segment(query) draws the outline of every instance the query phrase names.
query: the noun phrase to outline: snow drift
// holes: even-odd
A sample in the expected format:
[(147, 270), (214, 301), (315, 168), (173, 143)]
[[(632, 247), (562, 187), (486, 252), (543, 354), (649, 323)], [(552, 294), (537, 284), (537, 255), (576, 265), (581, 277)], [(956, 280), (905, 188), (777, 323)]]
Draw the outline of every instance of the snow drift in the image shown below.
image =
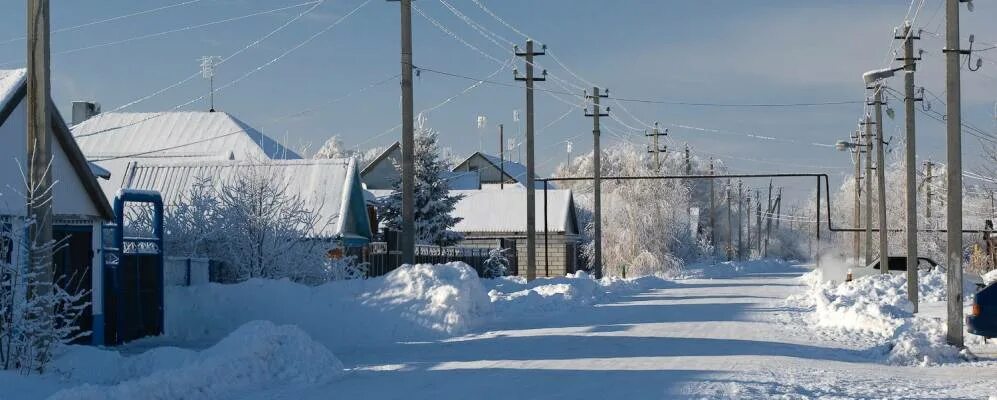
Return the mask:
[(324, 383), (343, 373), (343, 365), (327, 348), (312, 340), (306, 333), (294, 326), (278, 326), (266, 321), (254, 321), (241, 326), (214, 346), (200, 352), (169, 347), (158, 348), (136, 356), (126, 357), (116, 352), (89, 347), (74, 347), (52, 364), (53, 370), (70, 380), (88, 383), (82, 386), (57, 392), (50, 398), (57, 400), (84, 399), (212, 399), (231, 396), (253, 390), (291, 385), (308, 385)]
[(219, 338), (248, 321), (267, 320), (280, 324), (294, 324), (334, 350), (343, 346), (366, 345), (398, 341), (435, 339), (464, 333), (491, 312), (491, 303), (474, 270), (463, 263), (405, 265), (382, 277), (363, 280), (336, 281), (313, 287), (282, 280), (277, 281), (256, 279), (232, 285), (212, 284), (203, 286), (170, 288), (167, 294), (166, 332), (168, 336), (181, 341), (198, 341)]
[[(906, 276), (902, 274), (871, 275), (840, 284), (822, 279), (820, 271), (813, 271), (802, 278), (810, 287), (804, 295), (790, 299), (813, 309), (812, 318), (815, 325), (822, 328), (871, 337), (886, 343), (875, 350), (883, 355), (889, 363), (904, 365), (929, 365), (960, 360), (960, 350), (946, 344), (944, 322), (939, 318), (915, 316), (907, 299)], [(919, 293), (922, 302), (944, 301), (946, 292), (944, 271), (937, 268), (931, 271), (919, 271)]]
[(592, 305), (616, 297), (653, 288), (663, 288), (671, 284), (667, 280), (653, 276), (626, 279), (615, 277), (607, 277), (597, 280), (587, 273), (580, 271), (563, 277), (540, 278), (528, 283), (524, 277), (507, 277), (483, 281), (491, 290), (487, 293), (499, 317), (535, 313), (546, 313), (570, 310), (579, 307)]

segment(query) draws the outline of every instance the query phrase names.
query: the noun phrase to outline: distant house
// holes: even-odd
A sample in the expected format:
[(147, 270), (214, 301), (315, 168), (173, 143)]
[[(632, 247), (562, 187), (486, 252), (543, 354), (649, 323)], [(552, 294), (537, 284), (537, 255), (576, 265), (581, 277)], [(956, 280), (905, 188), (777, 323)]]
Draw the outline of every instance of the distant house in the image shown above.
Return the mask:
[[(393, 189), (394, 183), (400, 181), (400, 175), (396, 167), (401, 161), (402, 156), (400, 143), (396, 141), (365, 166), (361, 172), (361, 178), (366, 188), (373, 191)], [(463, 172), (447, 172), (440, 178), (448, 180), (449, 189), (478, 189), (481, 185), (478, 174)]]
[[(106, 113), (90, 116), (84, 111), (75, 117), (81, 121), (72, 127), (72, 133), (86, 157), (110, 174), (109, 180), (101, 182), (106, 194), (111, 197), (122, 185), (123, 175), (131, 161), (158, 164), (212, 160), (292, 160), (301, 158), (298, 154), (232, 115), (224, 112), (185, 111), (146, 113)], [(100, 107), (85, 107), (94, 104), (76, 102), (73, 109), (82, 108), (95, 112)]]
[(311, 233), (315, 238), (335, 241), (348, 248), (359, 248), (371, 240), (373, 231), (366, 204), (364, 191), (359, 179), (355, 158), (341, 159), (315, 159), (248, 161), (244, 160), (222, 161), (205, 160), (163, 164), (140, 162), (130, 163), (122, 178), (122, 187), (159, 191), (167, 208), (182, 203), (196, 183), (205, 180), (220, 186), (233, 177), (237, 172), (258, 169), (267, 169), (286, 181), (288, 188), (304, 202), (306, 207), (317, 214), (320, 222)]
[[(524, 165), (514, 161), (506, 160), (502, 161), (500, 157), (495, 156), (480, 152), (475, 152), (455, 166), (452, 171), (456, 173), (465, 172), (472, 172), (477, 173), (480, 177), (481, 187), (488, 187), (492, 186), (501, 187), (508, 185), (526, 187), (527, 177), (527, 169)], [(543, 182), (536, 182), (534, 186), (538, 189), (543, 189)], [(548, 184), (548, 188), (554, 188), (554, 184)]]
[[(83, 331), (100, 331), (103, 325), (104, 302), (102, 259), (102, 223), (112, 221), (114, 213), (84, 156), (55, 106), (50, 103), (51, 117), (50, 137), (53, 157), (51, 168), (53, 186), (53, 238), (65, 244), (55, 255), (53, 262), (58, 283), (69, 289), (90, 291), (89, 308), (78, 323)], [(24, 201), (20, 194), (26, 190), (22, 171), (27, 172), (26, 159), (27, 140), (26, 69), (0, 70), (0, 140), (3, 144), (0, 148), (0, 219), (0, 231), (17, 232), (24, 228), (24, 219), (27, 213)], [(5, 262), (19, 263), (18, 258), (27, 256), (23, 252), (11, 250), (19, 248), (6, 237), (3, 248), (7, 249), (1, 256)], [(100, 344), (101, 337), (94, 340)]]
[[(493, 189), (473, 190), (456, 190), (451, 193), (465, 196), (458, 202), (453, 215), (463, 219), (452, 229), (465, 235), (463, 246), (494, 248), (498, 246), (515, 246), (520, 274), (525, 275), (527, 247), (526, 236), (526, 191), (521, 187), (502, 190)], [(572, 273), (579, 267), (577, 258), (580, 234), (574, 201), (571, 190), (549, 190), (547, 194), (546, 221), (548, 240), (544, 240), (544, 199), (540, 191), (536, 198), (536, 259), (538, 276), (562, 276), (566, 273)]]

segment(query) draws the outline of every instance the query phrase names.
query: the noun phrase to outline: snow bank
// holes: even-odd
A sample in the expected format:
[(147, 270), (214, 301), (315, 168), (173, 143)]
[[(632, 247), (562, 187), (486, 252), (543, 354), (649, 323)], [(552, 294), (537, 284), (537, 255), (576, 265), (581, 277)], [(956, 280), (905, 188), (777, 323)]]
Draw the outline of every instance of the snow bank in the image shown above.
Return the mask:
[(652, 276), (626, 279), (608, 276), (598, 280), (584, 272), (580, 271), (563, 277), (541, 278), (527, 283), (524, 277), (507, 277), (483, 281), (491, 289), (488, 295), (495, 308), (496, 314), (501, 317), (535, 313), (564, 311), (605, 301), (611, 298), (655, 288), (667, 287), (671, 283), (664, 279)]
[(88, 383), (80, 387), (62, 390), (50, 398), (56, 400), (83, 399), (213, 399), (254, 390), (289, 385), (310, 385), (324, 383), (343, 373), (343, 365), (327, 348), (312, 340), (306, 333), (294, 326), (278, 326), (266, 321), (254, 321), (241, 326), (217, 344), (201, 352), (168, 347), (158, 348), (136, 356), (126, 357), (116, 352), (88, 347), (72, 347), (67, 354), (53, 361), (52, 370), (70, 380)]
[[(802, 278), (810, 287), (806, 294), (789, 299), (812, 308), (813, 323), (818, 327), (845, 332), (860, 333), (884, 339), (886, 344), (875, 350), (884, 355), (888, 363), (904, 365), (927, 365), (957, 361), (960, 355), (959, 350), (946, 344), (944, 322), (940, 319), (913, 315), (913, 310), (907, 299), (906, 276), (902, 274), (870, 275), (842, 284), (823, 280), (820, 271), (813, 271)], [(932, 272), (919, 271), (919, 293), (922, 302), (944, 301), (946, 292), (944, 271), (935, 268)]]
[(753, 274), (780, 273), (802, 271), (801, 267), (789, 261), (776, 259), (760, 259), (762, 260), (738, 261), (728, 261), (724, 262), (694, 265), (688, 268), (687, 274), (689, 278), (725, 278)]
[(365, 345), (408, 340), (428, 340), (464, 333), (492, 312), (490, 301), (474, 270), (462, 262), (437, 265), (405, 265), (382, 277), (364, 280), (336, 281), (315, 287), (298, 284), (285, 280), (254, 280), (232, 285), (211, 284), (193, 287), (168, 288), (166, 324), (167, 335), (182, 341), (200, 341), (220, 338), (248, 321), (267, 320), (280, 324), (294, 324), (334, 350), (343, 346)]

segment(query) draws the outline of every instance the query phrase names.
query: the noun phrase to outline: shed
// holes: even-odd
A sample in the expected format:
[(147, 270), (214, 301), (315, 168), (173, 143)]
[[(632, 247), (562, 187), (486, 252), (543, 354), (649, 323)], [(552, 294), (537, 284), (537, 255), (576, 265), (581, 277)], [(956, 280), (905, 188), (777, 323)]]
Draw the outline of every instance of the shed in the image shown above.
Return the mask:
[[(527, 178), (527, 169), (525, 165), (509, 160), (503, 160), (499, 157), (481, 152), (476, 152), (471, 155), (456, 165), (452, 170), (454, 172), (476, 172), (480, 177), (480, 188), (491, 186), (507, 186), (511, 185), (522, 188), (526, 186)], [(535, 182), (535, 188), (539, 189), (543, 189), (543, 182)], [(548, 184), (548, 189), (554, 189), (554, 184)]]
[[(103, 324), (103, 307), (104, 301), (102, 259), (102, 224), (113, 219), (113, 211), (102, 191), (87, 161), (55, 106), (50, 101), (52, 150), (53, 160), (51, 170), (53, 186), (53, 237), (66, 243), (55, 255), (53, 262), (58, 283), (72, 286), (68, 289), (80, 289), (89, 291), (91, 304), (79, 324), (82, 330), (99, 332)], [(26, 171), (27, 127), (27, 89), (25, 69), (0, 70), (0, 140), (4, 145), (0, 147), (0, 159), (5, 165), (0, 168), (0, 228), (12, 232), (22, 229), (27, 212), (21, 192), (25, 186), (21, 171)], [(18, 263), (22, 252), (8, 252), (3, 260)], [(100, 335), (92, 335), (95, 342), (100, 342)], [(71, 283), (59, 276), (73, 277)]]
[[(392, 189), (394, 184), (400, 180), (400, 174), (395, 166), (400, 162), (402, 156), (400, 143), (396, 141), (366, 165), (361, 172), (361, 178), (368, 190), (387, 190)], [(447, 171), (441, 175), (441, 179), (446, 179), (450, 189), (480, 189), (481, 183), (479, 175), (473, 172)]]

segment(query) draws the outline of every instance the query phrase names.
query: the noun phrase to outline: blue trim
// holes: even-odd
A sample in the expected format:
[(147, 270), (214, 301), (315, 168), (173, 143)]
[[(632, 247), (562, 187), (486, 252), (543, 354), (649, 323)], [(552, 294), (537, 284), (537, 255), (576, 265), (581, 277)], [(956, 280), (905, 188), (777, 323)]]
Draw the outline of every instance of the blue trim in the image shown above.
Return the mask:
[[(114, 201), (114, 207), (116, 228), (114, 234), (114, 241), (118, 258), (118, 264), (107, 271), (112, 276), (110, 293), (120, 297), (121, 289), (121, 267), (124, 260), (124, 208), (126, 202), (149, 203), (154, 205), (153, 233), (153, 240), (159, 251), (157, 259), (155, 272), (159, 274), (160, 304), (165, 309), (165, 301), (163, 247), (164, 242), (163, 219), (163, 203), (161, 195), (157, 192), (151, 191), (128, 189), (119, 189)], [(115, 338), (111, 341), (115, 344), (123, 343), (122, 334), (124, 330), (124, 300), (119, 298), (115, 302)], [(159, 326), (165, 328), (164, 319), (164, 310), (159, 308), (158, 313)], [(139, 313), (141, 314), (143, 308), (139, 304)], [(135, 284), (140, 284), (138, 279)]]

